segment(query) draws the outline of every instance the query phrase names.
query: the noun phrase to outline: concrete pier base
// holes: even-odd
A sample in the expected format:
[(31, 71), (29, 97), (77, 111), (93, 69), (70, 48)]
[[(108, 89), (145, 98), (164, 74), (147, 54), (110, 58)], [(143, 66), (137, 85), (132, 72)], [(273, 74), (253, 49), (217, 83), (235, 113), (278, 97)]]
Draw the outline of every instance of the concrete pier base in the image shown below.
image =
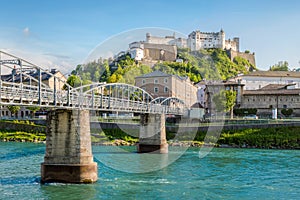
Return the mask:
[(141, 117), (140, 125), (140, 129), (139, 142), (137, 146), (137, 151), (140, 153), (168, 153), (168, 146), (166, 138), (165, 123), (165, 115), (163, 114), (142, 114)]
[(90, 124), (89, 117), (89, 111), (85, 110), (71, 110), (61, 109), (59, 110), (54, 110), (49, 112), (47, 118), (46, 155), (45, 153), (44, 162), (41, 166), (41, 183), (50, 182), (82, 183), (92, 183), (97, 181), (97, 163), (93, 162), (93, 159), (91, 147)]

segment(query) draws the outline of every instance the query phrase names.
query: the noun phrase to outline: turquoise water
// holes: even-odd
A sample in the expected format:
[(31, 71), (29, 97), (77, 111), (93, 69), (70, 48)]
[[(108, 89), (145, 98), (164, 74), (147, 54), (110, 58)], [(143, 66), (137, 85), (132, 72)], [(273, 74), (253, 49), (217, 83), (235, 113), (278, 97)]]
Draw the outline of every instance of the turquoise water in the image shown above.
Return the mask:
[[(40, 179), (40, 164), (43, 160), (45, 148), (44, 144), (16, 143), (0, 143), (0, 199), (121, 199), (300, 199), (300, 151), (286, 150), (229, 149), (215, 149), (204, 158), (200, 160), (198, 154), (199, 149), (190, 149), (186, 152), (177, 160), (163, 169), (157, 171), (145, 173), (128, 173), (116, 170), (109, 167), (98, 162), (99, 178), (98, 182), (90, 185), (60, 184), (55, 183), (42, 185), (39, 183)], [(96, 159), (101, 161), (101, 155), (108, 156), (107, 147), (99, 146), (94, 146), (93, 149)], [(128, 162), (128, 168), (134, 167), (135, 162)], [(133, 151), (136, 147), (127, 147)]]

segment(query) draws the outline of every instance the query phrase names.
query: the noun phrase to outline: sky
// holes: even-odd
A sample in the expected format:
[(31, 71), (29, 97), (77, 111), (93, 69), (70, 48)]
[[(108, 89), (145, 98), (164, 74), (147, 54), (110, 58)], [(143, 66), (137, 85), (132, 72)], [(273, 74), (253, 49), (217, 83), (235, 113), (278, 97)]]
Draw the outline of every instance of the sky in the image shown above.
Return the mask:
[(44, 68), (58, 68), (65, 73), (69, 73), (77, 64), (84, 63), (97, 48), (105, 49), (113, 38), (120, 38), (114, 42), (123, 41), (124, 33), (133, 33), (132, 30), (139, 30), (149, 26), (169, 30), (187, 35), (196, 29), (205, 32), (218, 32), (222, 28), (226, 34), (226, 38), (240, 37), (240, 51), (248, 50), (255, 52), (257, 67), (262, 70), (267, 70), (271, 66), (281, 61), (288, 61), (290, 68), (300, 68), (300, 40), (299, 36), (300, 30), (300, 0), (254, 0), (250, 1), (232, 0), (174, 0), (170, 1), (164, 0), (153, 0), (149, 1), (133, 0), (122, 1), (110, 0), (44, 0), (0, 0), (1, 9), (0, 16), (0, 50), (22, 57)]

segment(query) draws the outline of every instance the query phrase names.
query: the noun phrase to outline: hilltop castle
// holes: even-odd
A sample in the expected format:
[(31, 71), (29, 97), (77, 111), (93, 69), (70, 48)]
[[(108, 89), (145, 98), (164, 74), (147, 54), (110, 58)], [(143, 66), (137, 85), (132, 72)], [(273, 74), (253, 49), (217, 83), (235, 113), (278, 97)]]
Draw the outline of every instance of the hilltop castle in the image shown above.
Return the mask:
[(158, 36), (153, 36), (149, 33), (146, 34), (146, 40), (129, 44), (129, 52), (132, 58), (139, 61), (152, 60), (175, 61), (177, 56), (177, 48), (188, 48), (192, 51), (197, 51), (201, 49), (219, 48), (226, 50), (229, 57), (233, 60), (234, 57), (238, 56), (242, 57), (246, 59), (251, 63), (255, 65), (255, 61), (254, 54), (240, 52), (240, 42), (238, 37), (234, 37), (231, 41), (231, 39), (225, 40), (225, 33), (222, 29), (218, 32), (200, 32), (199, 30), (191, 32), (188, 36), (188, 38), (182, 38), (180, 37), (176, 38), (175, 33), (171, 36), (160, 37)]
[(171, 36), (160, 37), (152, 36), (148, 32), (146, 35), (146, 43), (163, 44), (170, 45), (174, 45), (181, 48), (188, 48), (192, 51), (197, 51), (201, 49), (217, 48), (229, 50), (230, 49), (234, 50), (239, 52), (239, 38), (237, 37), (233, 38), (233, 40), (225, 40), (225, 33), (221, 28), (220, 32), (200, 32), (199, 30), (195, 31), (189, 34), (187, 39), (183, 38), (177, 38), (175, 37), (175, 33)]

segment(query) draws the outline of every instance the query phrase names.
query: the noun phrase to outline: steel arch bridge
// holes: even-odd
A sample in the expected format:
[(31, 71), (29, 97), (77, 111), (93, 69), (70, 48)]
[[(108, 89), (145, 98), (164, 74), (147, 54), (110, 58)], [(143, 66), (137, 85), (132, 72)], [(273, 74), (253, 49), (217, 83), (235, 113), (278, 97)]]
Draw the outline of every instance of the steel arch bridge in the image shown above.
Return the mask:
[(122, 83), (95, 83), (74, 88), (67, 83), (62, 74), (58, 74), (54, 71), (43, 70), (42, 68), (16, 56), (0, 51), (0, 105), (36, 106), (54, 108), (79, 109), (106, 111), (131, 112), (140, 113), (160, 113), (182, 115), (185, 109), (185, 105), (183, 101), (174, 97), (168, 98), (158, 98), (154, 99), (151, 95), (144, 90), (135, 86)]

